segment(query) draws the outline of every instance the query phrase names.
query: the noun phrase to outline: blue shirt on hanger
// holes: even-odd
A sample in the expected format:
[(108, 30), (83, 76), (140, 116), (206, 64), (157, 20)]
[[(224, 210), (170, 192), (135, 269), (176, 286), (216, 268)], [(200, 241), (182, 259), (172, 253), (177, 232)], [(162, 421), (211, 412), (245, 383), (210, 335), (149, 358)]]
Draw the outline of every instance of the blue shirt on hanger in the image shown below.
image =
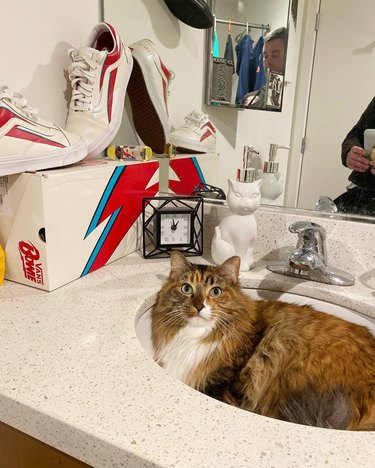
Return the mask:
[(250, 92), (250, 80), (251, 72), (250, 68), (251, 62), (254, 58), (253, 49), (253, 41), (248, 33), (245, 33), (241, 40), (235, 47), (237, 58), (237, 62), (236, 71), (239, 77), (237, 90), (236, 97), (236, 104), (240, 104), (244, 95)]
[(264, 37), (260, 36), (255, 47), (253, 51), (255, 66), (255, 80), (254, 87), (251, 91), (255, 90), (259, 90), (265, 83), (266, 79), (266, 75), (264, 70), (263, 55), (264, 41)]

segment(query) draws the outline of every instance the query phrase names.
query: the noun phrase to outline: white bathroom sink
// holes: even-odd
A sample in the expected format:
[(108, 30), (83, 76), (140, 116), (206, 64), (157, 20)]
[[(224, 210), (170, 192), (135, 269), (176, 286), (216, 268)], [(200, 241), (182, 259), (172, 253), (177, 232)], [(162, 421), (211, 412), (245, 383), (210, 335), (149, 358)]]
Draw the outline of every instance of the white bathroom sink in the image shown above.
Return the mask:
[[(284, 302), (302, 305), (309, 305), (320, 311), (337, 316), (348, 321), (361, 325), (366, 326), (375, 337), (375, 320), (364, 316), (350, 309), (320, 300), (295, 294), (278, 292), (277, 291), (256, 289), (243, 289), (243, 291), (255, 300), (279, 300)], [(135, 325), (135, 329), (137, 337), (144, 349), (148, 352), (150, 356), (153, 356), (151, 337), (151, 309), (147, 309), (138, 319)]]

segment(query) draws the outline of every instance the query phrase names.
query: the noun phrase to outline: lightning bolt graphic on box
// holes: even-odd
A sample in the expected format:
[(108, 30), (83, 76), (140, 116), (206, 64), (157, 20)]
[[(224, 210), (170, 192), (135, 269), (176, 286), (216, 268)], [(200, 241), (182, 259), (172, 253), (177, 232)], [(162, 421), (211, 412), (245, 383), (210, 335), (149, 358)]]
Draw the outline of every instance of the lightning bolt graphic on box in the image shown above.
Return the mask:
[(196, 188), (201, 183), (205, 183), (205, 179), (203, 173), (197, 160), (194, 156), (190, 158), (172, 159), (169, 163), (170, 167), (178, 178), (178, 180), (173, 180), (170, 176), (169, 185), (169, 189), (175, 193), (179, 194), (190, 195)]
[(154, 197), (158, 192), (159, 186), (158, 181), (154, 182), (153, 177), (159, 166), (157, 161), (143, 164), (120, 166), (115, 169), (102, 195), (85, 235), (85, 239), (102, 223), (107, 220), (107, 223), (93, 250), (81, 275), (81, 277), (105, 265), (108, 261), (124, 237), (135, 222), (142, 212), (142, 201), (144, 197)]

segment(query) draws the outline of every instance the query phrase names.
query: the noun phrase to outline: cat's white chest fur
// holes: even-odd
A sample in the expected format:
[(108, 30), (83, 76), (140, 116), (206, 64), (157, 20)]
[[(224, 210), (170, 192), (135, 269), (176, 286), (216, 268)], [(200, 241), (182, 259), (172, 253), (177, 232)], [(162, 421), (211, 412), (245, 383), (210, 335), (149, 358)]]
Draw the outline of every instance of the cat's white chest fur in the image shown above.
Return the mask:
[(169, 374), (186, 383), (190, 372), (192, 371), (215, 350), (218, 344), (216, 341), (207, 343), (202, 342), (202, 339), (209, 334), (212, 329), (213, 324), (209, 322), (205, 325), (199, 326), (198, 321), (205, 320), (196, 316), (197, 321), (191, 320), (191, 323), (179, 330), (175, 336), (167, 343), (156, 352), (156, 360), (163, 363), (163, 367)]

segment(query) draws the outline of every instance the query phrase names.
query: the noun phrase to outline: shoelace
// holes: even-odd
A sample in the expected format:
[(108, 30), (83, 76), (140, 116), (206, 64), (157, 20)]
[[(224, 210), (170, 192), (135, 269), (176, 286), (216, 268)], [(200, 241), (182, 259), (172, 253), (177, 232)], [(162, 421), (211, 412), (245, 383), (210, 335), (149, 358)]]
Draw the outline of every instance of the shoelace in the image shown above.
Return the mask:
[(72, 108), (76, 111), (88, 111), (92, 102), (95, 79), (95, 71), (101, 62), (106, 53), (105, 51), (98, 52), (93, 49), (92, 51), (97, 53), (94, 60), (87, 56), (82, 55), (75, 49), (69, 49), (68, 54), (72, 61), (68, 71), (72, 87)]
[(196, 110), (194, 110), (184, 118), (186, 126), (191, 127), (200, 126), (204, 121), (208, 119), (207, 115), (203, 114)]
[(25, 97), (20, 93), (14, 92), (7, 87), (3, 85), (0, 89), (0, 99), (6, 99), (10, 101), (13, 105), (19, 109), (21, 113), (32, 120), (37, 121), (38, 119), (37, 115), (39, 110), (32, 108), (27, 105), (27, 101)]

